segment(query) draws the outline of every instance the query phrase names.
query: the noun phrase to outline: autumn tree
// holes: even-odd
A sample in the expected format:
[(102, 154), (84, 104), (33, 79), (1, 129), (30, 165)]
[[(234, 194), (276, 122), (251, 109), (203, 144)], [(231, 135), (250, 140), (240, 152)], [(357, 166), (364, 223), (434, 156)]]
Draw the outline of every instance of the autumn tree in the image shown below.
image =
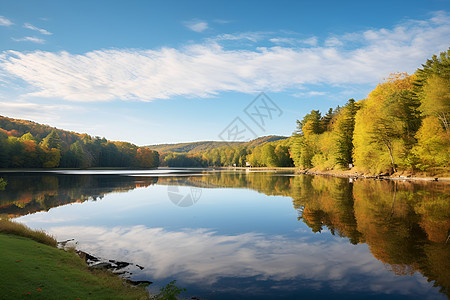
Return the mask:
[(35, 139), (31, 133), (26, 133), (20, 137), (20, 140), (23, 145), (23, 154), (22, 152), (24, 168), (25, 167), (29, 167), (33, 168), (40, 167), (40, 163), (38, 157), (39, 153), (38, 152), (39, 150)]
[(446, 131), (449, 129), (450, 107), (450, 78), (446, 78), (436, 75), (431, 75), (427, 80), (423, 87), (423, 93), (420, 109), (424, 116), (436, 116), (441, 122)]
[(158, 166), (159, 164), (159, 156), (158, 152), (151, 150), (148, 148), (140, 148), (138, 149), (137, 150), (136, 160), (137, 162), (137, 166), (141, 168), (154, 168)]
[(415, 154), (419, 157), (420, 162), (418, 163), (417, 167), (424, 170), (431, 166), (432, 167), (442, 166), (447, 167), (450, 161), (450, 133), (443, 128), (441, 120), (434, 116), (429, 116), (423, 120), (422, 125), (416, 136), (418, 141), (413, 150)]
[(412, 139), (417, 129), (418, 119), (417, 105), (412, 97), (411, 93), (414, 76), (409, 76), (405, 73), (392, 74), (385, 82), (377, 86), (362, 103), (362, 107), (357, 113), (355, 117), (354, 142), (355, 149), (354, 152), (355, 164), (365, 169), (375, 172), (385, 171), (389, 168), (396, 173), (398, 162), (403, 166), (411, 166), (411, 147), (414, 142)]

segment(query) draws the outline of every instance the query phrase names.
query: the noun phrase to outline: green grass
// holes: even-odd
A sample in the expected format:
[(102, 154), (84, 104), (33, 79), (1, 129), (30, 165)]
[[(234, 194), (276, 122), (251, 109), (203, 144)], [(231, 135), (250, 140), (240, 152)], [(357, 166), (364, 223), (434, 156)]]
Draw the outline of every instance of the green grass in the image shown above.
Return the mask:
[(92, 271), (81, 258), (74, 254), (35, 241), (29, 238), (1, 233), (0, 238), (0, 299), (20, 299), (24, 298), (39, 299), (149, 299), (148, 291), (141, 287), (133, 287), (125, 283), (124, 280), (107, 271)]
[(11, 234), (15, 235), (29, 238), (33, 240), (53, 247), (57, 247), (57, 242), (55, 238), (49, 235), (43, 231), (38, 231), (30, 229), (26, 225), (5, 219), (0, 218), (0, 233)]

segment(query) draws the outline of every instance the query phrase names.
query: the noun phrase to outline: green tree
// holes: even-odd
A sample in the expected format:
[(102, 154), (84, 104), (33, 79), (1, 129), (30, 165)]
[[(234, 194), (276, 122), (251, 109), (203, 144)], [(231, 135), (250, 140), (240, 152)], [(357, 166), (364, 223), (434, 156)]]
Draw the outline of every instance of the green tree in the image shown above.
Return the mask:
[(13, 136), (9, 136), (7, 140), (8, 148), (7, 146), (8, 152), (8, 167), (22, 167), (23, 163), (23, 154), (22, 156), (23, 147), (18, 138)]
[(353, 138), (355, 123), (355, 116), (359, 108), (358, 104), (356, 103), (354, 99), (349, 99), (346, 105), (342, 108), (337, 116), (336, 122), (334, 128), (334, 133), (336, 137), (335, 142), (336, 140), (336, 162), (342, 167), (346, 168), (349, 164), (353, 163)]
[(305, 125), (307, 126), (307, 130), (313, 132), (311, 133), (319, 134), (323, 132), (325, 130), (323, 130), (321, 118), (321, 114), (319, 110), (312, 110), (311, 112), (305, 115), (301, 121), (297, 120), (297, 127), (296, 134), (300, 135), (304, 135)]
[(293, 162), (290, 156), (289, 147), (284, 145), (279, 144), (275, 147), (274, 151), (277, 161), (277, 166), (280, 167), (289, 167), (293, 166)]
[(44, 148), (42, 153), (43, 155), (43, 159), (42, 166), (45, 168), (55, 168), (59, 166), (60, 161), (61, 157), (61, 153), (59, 149), (53, 148), (50, 149)]
[(58, 167), (60, 162), (61, 156), (61, 144), (62, 142), (56, 130), (52, 130), (42, 141), (40, 144), (42, 150), (40, 154), (41, 156), (42, 166), (45, 168), (54, 168)]
[(278, 165), (277, 160), (277, 158), (275, 154), (275, 148), (272, 144), (268, 143), (263, 146), (261, 150), (262, 159), (262, 164), (269, 167), (275, 167)]
[(8, 167), (8, 155), (9, 157), (8, 140), (7, 142), (8, 137), (7, 134), (1, 131), (0, 132), (0, 168), (4, 168)]
[(61, 141), (60, 137), (56, 131), (57, 130), (52, 130), (42, 141), (40, 146), (47, 149), (61, 149), (61, 145), (62, 141)]
[(329, 131), (332, 129), (333, 121), (333, 120), (341, 108), (338, 106), (334, 111), (333, 108), (329, 108), (328, 112), (322, 117), (321, 122), (321, 126), (323, 131)]
[(30, 132), (23, 134), (20, 139), (23, 141), (31, 141), (36, 142), (36, 140)]
[(435, 55), (419, 68), (416, 72), (416, 79), (414, 83), (415, 86), (414, 91), (415, 95), (420, 102), (420, 109), (424, 117), (435, 115), (439, 119), (447, 131), (448, 127), (450, 108), (450, 47), (447, 51), (441, 52), (439, 56)]
[(72, 168), (86, 168), (92, 166), (92, 157), (89, 152), (85, 151), (83, 147), (83, 142), (79, 140), (70, 145), (70, 149), (63, 153), (61, 160), (61, 167)]
[(313, 167), (312, 159), (317, 152), (317, 141), (320, 135), (314, 134), (307, 134), (307, 135), (295, 138), (293, 143), (292, 150), (292, 156), (296, 167), (300, 167), (306, 169)]

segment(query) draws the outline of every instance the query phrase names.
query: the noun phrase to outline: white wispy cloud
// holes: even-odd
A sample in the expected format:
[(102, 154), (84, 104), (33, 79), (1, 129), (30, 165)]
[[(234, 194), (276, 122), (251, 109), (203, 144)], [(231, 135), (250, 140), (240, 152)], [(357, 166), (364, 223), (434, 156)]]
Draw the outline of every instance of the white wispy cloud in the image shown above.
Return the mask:
[(325, 42), (325, 46), (331, 47), (338, 46), (342, 46), (343, 44), (343, 42), (339, 39), (336, 37), (332, 37), (328, 38)]
[(8, 19), (2, 16), (0, 16), (0, 26), (10, 26), (14, 24), (13, 22), (12, 22)]
[(247, 40), (256, 43), (266, 38), (270, 33), (266, 32), (241, 32), (243, 33), (225, 34), (221, 34), (211, 39), (208, 40), (210, 41), (214, 41), (218, 42), (223, 41), (232, 41)]
[(319, 91), (310, 91), (306, 92), (299, 92), (292, 95), (295, 97), (303, 97), (307, 96), (311, 97), (318, 96), (323, 96), (327, 94), (327, 92)]
[(269, 41), (278, 45), (282, 45), (285, 44), (294, 46), (303, 44), (305, 45), (314, 46), (312, 47), (317, 46), (318, 42), (318, 38), (314, 36), (306, 39), (293, 38), (291, 37), (282, 37), (270, 38)]
[(294, 38), (278, 37), (276, 38), (270, 38), (269, 41), (276, 44), (283, 44), (296, 45), (298, 43), (298, 39)]
[(29, 42), (38, 43), (42, 44), (45, 43), (45, 40), (37, 37), (32, 37), (26, 36), (28, 37), (20, 38), (13, 38), (11, 39), (17, 42)]
[(189, 29), (196, 32), (202, 32), (208, 29), (208, 23), (204, 21), (198, 20), (194, 20), (190, 21), (184, 22), (184, 25)]
[(312, 46), (316, 46), (318, 42), (318, 38), (314, 36), (309, 38), (301, 41), (304, 42), (302, 43)]
[[(157, 99), (165, 99), (177, 96), (194, 97), (209, 97), (225, 91), (252, 93), (259, 91), (281, 91), (287, 89), (297, 89), (309, 84), (351, 85), (356, 84), (376, 84), (390, 73), (401, 71), (414, 72), (417, 67), (432, 55), (448, 49), (448, 38), (450, 34), (450, 21), (447, 15), (439, 13), (427, 20), (410, 20), (390, 29), (382, 28), (336, 36), (323, 45), (319, 45), (315, 37), (308, 42), (315, 47), (289, 46), (258, 47), (257, 43), (254, 49), (228, 49), (221, 45), (222, 41), (244, 39), (258, 42), (264, 33), (222, 35), (201, 44), (194, 44), (179, 49), (169, 48), (150, 50), (119, 49), (91, 51), (80, 56), (66, 52), (45, 52), (41, 51), (29, 52), (7, 51), (0, 55), (0, 68), (13, 78), (18, 78), (23, 80), (35, 89), (29, 96), (58, 98), (77, 101), (140, 100), (147, 101)], [(343, 43), (343, 47), (334, 47), (338, 42)], [(356, 40), (358, 45), (354, 46)]]
[(29, 23), (25, 23), (23, 27), (28, 29), (40, 32), (41, 34), (48, 35), (52, 35), (52, 33), (44, 29), (39, 28)]

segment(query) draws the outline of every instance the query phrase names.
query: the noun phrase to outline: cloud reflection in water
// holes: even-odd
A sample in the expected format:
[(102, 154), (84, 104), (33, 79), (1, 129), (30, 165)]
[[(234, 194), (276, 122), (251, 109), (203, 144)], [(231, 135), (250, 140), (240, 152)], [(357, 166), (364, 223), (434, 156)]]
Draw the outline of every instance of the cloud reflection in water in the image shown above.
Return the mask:
[(345, 239), (336, 239), (332, 241), (323, 241), (311, 240), (307, 237), (289, 238), (285, 236), (256, 233), (248, 233), (233, 235), (221, 235), (209, 229), (186, 229), (179, 231), (169, 231), (163, 228), (149, 228), (142, 225), (128, 227), (70, 226), (52, 227), (48, 229), (50, 233), (55, 234), (59, 240), (71, 238), (78, 240), (80, 249), (107, 258), (127, 261), (144, 266), (143, 275), (151, 280), (163, 280), (177, 278), (179, 282), (202, 286), (203, 289), (210, 287), (217, 291), (232, 287), (224, 287), (220, 282), (225, 278), (256, 278), (260, 283), (267, 280), (278, 282), (281, 289), (293, 289), (305, 285), (310, 289), (320, 289), (326, 286), (335, 291), (350, 292), (369, 292), (386, 294), (419, 295), (430, 288), (431, 284), (417, 274), (413, 275), (414, 281), (404, 276), (396, 276), (387, 270), (381, 262), (373, 258), (365, 244), (352, 245)]

